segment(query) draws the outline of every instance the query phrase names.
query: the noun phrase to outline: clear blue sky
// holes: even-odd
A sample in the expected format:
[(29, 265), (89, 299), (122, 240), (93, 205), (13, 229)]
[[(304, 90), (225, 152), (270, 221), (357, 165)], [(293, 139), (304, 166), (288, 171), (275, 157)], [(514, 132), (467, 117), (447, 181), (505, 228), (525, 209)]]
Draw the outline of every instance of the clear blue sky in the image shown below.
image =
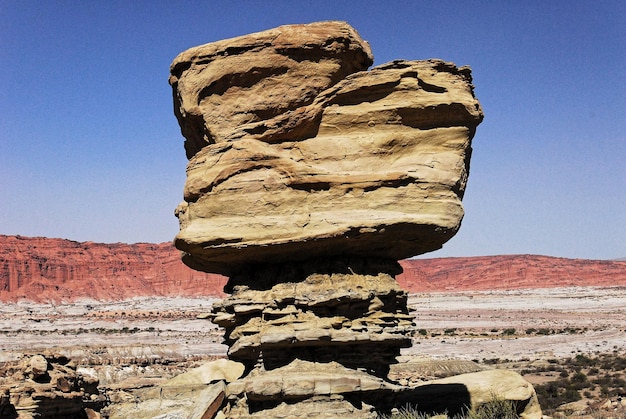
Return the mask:
[(476, 134), (469, 182), (465, 198), (466, 215), (459, 234), (431, 257), (529, 253), (578, 258), (603, 259), (626, 257), (626, 8), (624, 0), (606, 1), (325, 1), (68, 1), (0, 0), (0, 234), (58, 237), (81, 241), (114, 242), (159, 242), (171, 240), (179, 229), (173, 211), (182, 197), (186, 162), (182, 137), (172, 110), (171, 91), (167, 81), (170, 62), (179, 52), (196, 45), (292, 23), (346, 19), (371, 44), (377, 65), (397, 58), (412, 59), (440, 58), (472, 67), (477, 96), (484, 107), (485, 119)]

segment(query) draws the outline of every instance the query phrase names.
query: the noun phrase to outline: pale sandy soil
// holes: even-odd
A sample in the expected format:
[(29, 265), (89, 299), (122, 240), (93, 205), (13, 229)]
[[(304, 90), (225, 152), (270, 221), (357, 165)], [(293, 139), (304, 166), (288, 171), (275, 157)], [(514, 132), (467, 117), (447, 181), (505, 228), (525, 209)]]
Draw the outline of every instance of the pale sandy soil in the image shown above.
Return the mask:
[[(617, 351), (621, 354), (626, 353), (626, 291), (623, 287), (607, 288), (577, 287), (510, 291), (447, 293), (416, 295), (410, 298), (409, 305), (416, 317), (416, 327), (425, 329), (428, 333), (425, 338), (416, 337), (413, 347), (403, 353), (413, 355), (420, 354), (432, 357), (471, 359), (540, 359), (571, 356), (578, 353), (591, 354)], [(530, 329), (547, 330), (550, 334), (525, 333)], [(502, 333), (506, 329), (515, 329), (515, 334), (508, 336)], [(458, 329), (446, 335), (446, 329)], [(432, 332), (442, 334), (432, 338)]]
[[(420, 355), (437, 358), (478, 359), (540, 359), (571, 356), (578, 353), (614, 352), (626, 353), (626, 288), (570, 288), (483, 292), (435, 293), (410, 296), (409, 305), (416, 317), (416, 329), (424, 329), (426, 336), (416, 332), (413, 347), (403, 351), (403, 355)], [(210, 311), (212, 300), (184, 298), (144, 298), (115, 303), (84, 301), (69, 305), (35, 304), (30, 303), (0, 304), (0, 362), (15, 359), (20, 353), (49, 349), (76, 358), (131, 358), (167, 358), (224, 355), (227, 347), (220, 344), (221, 332), (207, 320), (197, 319), (197, 315)], [(549, 330), (550, 335), (526, 334), (529, 328)], [(512, 335), (503, 335), (504, 329), (516, 329)]]

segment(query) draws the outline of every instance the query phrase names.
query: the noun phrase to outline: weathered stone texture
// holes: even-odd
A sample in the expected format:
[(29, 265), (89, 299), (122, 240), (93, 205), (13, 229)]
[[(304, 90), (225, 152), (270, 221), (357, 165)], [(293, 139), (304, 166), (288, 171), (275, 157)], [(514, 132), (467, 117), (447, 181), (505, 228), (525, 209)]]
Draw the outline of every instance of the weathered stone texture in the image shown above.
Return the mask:
[(389, 366), (400, 353), (400, 348), (409, 347), (411, 343), (409, 334), (413, 329), (413, 316), (409, 315), (406, 306), (407, 295), (389, 274), (363, 275), (334, 273), (330, 274), (311, 274), (301, 281), (278, 283), (266, 290), (260, 290), (241, 285), (235, 286), (232, 296), (214, 305), (214, 323), (226, 328), (225, 340), (229, 347), (229, 357), (245, 364), (250, 368), (261, 361), (268, 369), (283, 366), (296, 359), (318, 362), (338, 361), (345, 366), (362, 369), (384, 378), (389, 370)]
[[(234, 54), (227, 54), (229, 40), (201, 46), (179, 55), (172, 65), (171, 83), (174, 89), (176, 114), (187, 142), (189, 161), (183, 203), (176, 209), (181, 228), (174, 244), (186, 253), (183, 261), (195, 269), (232, 275), (242, 264), (275, 263), (334, 255), (360, 255), (397, 260), (437, 249), (457, 232), (463, 215), (461, 202), (469, 170), (470, 144), (475, 129), (482, 119), (482, 110), (472, 91), (470, 69), (439, 60), (417, 61), (396, 61), (362, 72), (371, 61), (368, 45), (343, 23), (327, 22), (313, 25), (316, 34), (326, 31), (327, 35), (308, 38), (309, 25), (281, 27), (268, 32), (235, 39)], [(259, 49), (258, 40), (276, 37), (283, 42), (289, 38), (298, 59), (274, 60), (274, 54), (283, 47), (271, 44)], [(263, 74), (239, 63), (244, 54), (252, 62), (274, 67)], [(327, 76), (327, 55), (340, 71)], [(236, 71), (231, 67), (245, 69), (226, 78), (224, 68)], [(325, 52), (322, 58), (315, 54), (306, 59), (309, 50)]]
[(206, 363), (185, 373), (179, 375), (167, 381), (160, 386), (135, 390), (129, 400), (125, 402), (111, 404), (104, 409), (105, 417), (112, 419), (123, 419), (127, 418), (142, 419), (156, 418), (171, 419), (185, 418), (190, 419), (208, 419), (215, 418), (221, 408), (225, 398), (227, 384), (238, 379), (243, 372), (243, 365), (238, 363), (222, 359)]
[(0, 366), (0, 418), (18, 418), (22, 419), (54, 417), (62, 418), (71, 417), (83, 417), (91, 414), (101, 408), (105, 401), (104, 396), (99, 393), (97, 379), (77, 372), (75, 364), (64, 356), (48, 353), (44, 354), (26, 355), (17, 362), (8, 362)]
[(225, 340), (229, 347), (229, 358), (245, 364), (246, 375), (227, 387), (227, 404), (221, 412), (230, 417), (311, 417), (372, 417), (390, 410), (406, 389), (388, 381), (389, 368), (403, 347), (410, 347), (413, 324), (407, 309), (407, 298), (393, 277), (402, 271), (397, 260), (437, 249), (458, 231), (463, 214), (462, 199), (468, 175), (472, 137), (484, 114), (474, 96), (469, 69), (439, 60), (393, 62), (365, 71), (373, 61), (369, 47), (350, 26), (342, 22), (323, 22), (306, 25), (293, 25), (197, 47), (178, 55), (170, 68), (175, 110), (184, 137), (189, 161), (183, 201), (175, 211), (181, 226), (174, 245), (184, 252), (183, 261), (193, 269), (229, 275), (226, 291), (233, 295), (213, 307), (213, 321), (226, 329)]
[(267, 139), (270, 130), (274, 142), (284, 135), (293, 140), (297, 139), (291, 121), (301, 121), (303, 107), (312, 103), (318, 94), (353, 72), (367, 69), (373, 62), (370, 48), (352, 27), (343, 22), (320, 22), (307, 25), (288, 25), (258, 33), (220, 41), (192, 48), (178, 55), (172, 63), (170, 81), (174, 91), (174, 109), (181, 126), (188, 158), (192, 157), (206, 145), (247, 137)]
[[(0, 301), (70, 302), (84, 297), (102, 301), (127, 299), (143, 296), (222, 296), (226, 277), (191, 270), (180, 261), (180, 252), (169, 243), (106, 244), (49, 238), (0, 235)], [(532, 255), (506, 255), (464, 258), (411, 259), (400, 261), (402, 273), (393, 273), (401, 287), (411, 293), (447, 290), (455, 291), (562, 287), (567, 286), (615, 286), (626, 285), (626, 261), (569, 259)]]

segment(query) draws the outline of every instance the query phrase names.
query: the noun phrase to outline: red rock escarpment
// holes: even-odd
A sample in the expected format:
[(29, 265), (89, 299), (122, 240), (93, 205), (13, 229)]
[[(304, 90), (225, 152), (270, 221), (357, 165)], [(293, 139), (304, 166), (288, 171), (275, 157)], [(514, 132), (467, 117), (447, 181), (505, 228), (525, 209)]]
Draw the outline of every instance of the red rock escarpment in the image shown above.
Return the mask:
[(74, 241), (52, 238), (12, 236), (0, 235), (0, 301), (27, 299), (35, 301), (70, 301), (80, 298), (92, 298), (96, 300), (118, 300), (141, 296), (194, 296), (221, 295), (225, 279), (219, 276), (195, 271), (185, 266), (180, 260), (180, 253), (169, 243), (151, 244), (147, 243), (125, 244), (121, 243), (107, 244)]
[[(40, 237), (36, 238), (0, 235), (0, 301), (30, 300), (35, 301), (70, 301), (81, 298), (92, 298), (98, 300), (120, 300), (140, 296), (221, 296), (226, 279), (221, 276), (194, 271), (181, 263), (179, 252), (169, 243), (106, 244)], [(572, 286), (626, 286), (626, 261), (605, 261), (559, 258), (530, 255), (505, 255), (497, 256), (401, 260), (404, 272), (397, 277), (401, 286), (411, 292), (422, 292), (540, 288)]]
[(626, 286), (626, 261), (572, 259), (535, 255), (500, 255), (494, 256), (445, 258), (409, 260), (401, 261), (404, 272), (397, 277), (398, 282), (405, 288), (413, 292), (460, 291), (471, 290), (500, 290), (581, 286)]

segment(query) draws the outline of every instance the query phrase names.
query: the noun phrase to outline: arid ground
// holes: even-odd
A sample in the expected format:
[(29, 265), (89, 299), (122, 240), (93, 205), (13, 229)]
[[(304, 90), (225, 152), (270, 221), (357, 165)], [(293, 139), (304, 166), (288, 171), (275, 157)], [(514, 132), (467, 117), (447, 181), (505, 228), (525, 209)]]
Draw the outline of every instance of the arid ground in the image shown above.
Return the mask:
[[(598, 352), (626, 351), (626, 289), (622, 287), (609, 288), (575, 287), (506, 291), (412, 294), (409, 299), (409, 306), (416, 318), (415, 344), (403, 354), (434, 357), (478, 360), (496, 358), (510, 359), (563, 357), (578, 353), (591, 354)], [(0, 307), (0, 361), (8, 360), (16, 353), (46, 348), (73, 353), (86, 353), (95, 348), (107, 347), (108, 352), (123, 355), (127, 349), (138, 357), (159, 357), (170, 353), (182, 356), (225, 355), (226, 347), (220, 344), (221, 332), (209, 321), (203, 318), (210, 310), (213, 299), (173, 298), (139, 298), (131, 300), (110, 303), (85, 300), (70, 304), (3, 303)]]
[[(413, 294), (409, 297), (409, 306), (416, 318), (413, 348), (405, 349), (400, 360), (423, 358), (473, 360), (481, 364), (502, 364), (520, 371), (527, 370), (527, 379), (537, 385), (558, 379), (558, 373), (529, 371), (529, 366), (573, 357), (607, 355), (618, 357), (626, 357), (626, 289), (622, 287), (572, 287), (524, 290)], [(138, 386), (168, 378), (203, 360), (225, 356), (226, 348), (221, 342), (221, 332), (206, 318), (213, 300), (185, 298), (138, 298), (121, 302), (108, 303), (85, 300), (70, 304), (3, 303), (0, 307), (0, 363), (15, 361), (24, 353), (52, 352), (68, 356), (83, 369), (99, 376), (102, 385), (113, 387)], [(598, 400), (603, 395), (593, 393)]]

